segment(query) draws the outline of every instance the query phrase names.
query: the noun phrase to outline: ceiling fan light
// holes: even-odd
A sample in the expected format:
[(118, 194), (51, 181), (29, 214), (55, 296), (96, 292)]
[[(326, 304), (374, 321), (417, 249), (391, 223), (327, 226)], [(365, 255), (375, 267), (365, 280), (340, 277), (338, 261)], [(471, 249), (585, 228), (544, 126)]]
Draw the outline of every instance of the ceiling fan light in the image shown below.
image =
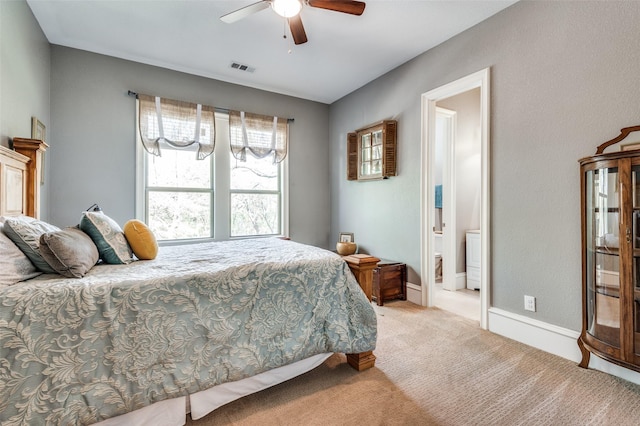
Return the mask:
[(302, 3), (298, 0), (272, 0), (272, 6), (273, 10), (279, 15), (285, 18), (289, 18), (295, 16), (300, 12), (302, 8)]

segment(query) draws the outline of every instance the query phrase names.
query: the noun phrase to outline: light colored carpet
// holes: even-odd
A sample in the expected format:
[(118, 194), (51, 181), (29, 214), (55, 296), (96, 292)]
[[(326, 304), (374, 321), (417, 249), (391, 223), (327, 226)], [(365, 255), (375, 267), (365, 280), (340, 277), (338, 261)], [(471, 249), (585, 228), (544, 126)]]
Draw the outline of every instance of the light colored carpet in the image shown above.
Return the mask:
[(375, 368), (360, 373), (350, 368), (342, 354), (335, 354), (319, 367), (297, 378), (224, 406), (200, 420), (186, 423), (193, 426), (226, 425), (550, 425), (640, 425), (640, 387), (601, 372), (579, 368), (575, 363), (479, 329), (476, 322), (437, 308), (426, 309), (404, 301), (391, 301), (377, 308), (379, 337), (375, 353), (378, 357)]

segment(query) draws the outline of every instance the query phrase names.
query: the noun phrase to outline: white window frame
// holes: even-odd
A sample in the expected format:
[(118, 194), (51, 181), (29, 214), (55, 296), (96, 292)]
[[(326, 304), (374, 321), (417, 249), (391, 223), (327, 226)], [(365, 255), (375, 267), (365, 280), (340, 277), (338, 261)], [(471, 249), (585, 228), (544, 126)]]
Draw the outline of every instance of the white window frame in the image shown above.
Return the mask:
[[(229, 117), (227, 113), (221, 112), (216, 112), (216, 144), (211, 160), (207, 159), (198, 161), (213, 161), (213, 178), (212, 182), (213, 198), (213, 237), (204, 238), (177, 240), (164, 240), (159, 242), (160, 245), (167, 245), (236, 239), (274, 237), (271, 235), (262, 235), (230, 237), (231, 223), (231, 198), (230, 179), (231, 153), (228, 128), (229, 124)], [(136, 163), (135, 214), (136, 218), (146, 223), (146, 189), (146, 165), (147, 153), (140, 140), (138, 129), (138, 109), (136, 104), (136, 122), (135, 141)], [(275, 236), (289, 237), (289, 155), (280, 163), (280, 233)], [(246, 191), (237, 191), (233, 192), (248, 192)]]

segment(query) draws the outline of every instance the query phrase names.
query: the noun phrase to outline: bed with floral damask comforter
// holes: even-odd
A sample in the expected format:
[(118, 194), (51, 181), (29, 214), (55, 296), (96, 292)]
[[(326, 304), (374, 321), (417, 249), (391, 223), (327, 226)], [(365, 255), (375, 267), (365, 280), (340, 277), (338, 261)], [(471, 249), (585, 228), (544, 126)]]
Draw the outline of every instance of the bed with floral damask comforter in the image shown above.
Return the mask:
[(343, 260), (329, 251), (278, 239), (259, 239), (163, 247), (155, 260), (134, 262), (128, 265), (97, 265), (82, 279), (66, 279), (50, 273), (0, 290), (0, 425), (88, 424), (135, 410), (159, 401), (195, 393), (219, 384), (248, 377), (325, 352), (357, 353), (374, 350), (376, 340), (375, 313)]

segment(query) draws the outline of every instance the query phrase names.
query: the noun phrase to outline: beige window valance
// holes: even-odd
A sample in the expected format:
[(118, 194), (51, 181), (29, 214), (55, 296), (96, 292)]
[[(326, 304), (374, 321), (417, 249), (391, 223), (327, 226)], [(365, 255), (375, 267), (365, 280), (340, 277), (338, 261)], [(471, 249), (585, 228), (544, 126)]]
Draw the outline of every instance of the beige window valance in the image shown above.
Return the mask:
[(286, 157), (287, 153), (288, 125), (288, 120), (276, 117), (249, 113), (238, 111), (229, 111), (229, 126), (231, 150), (235, 158), (241, 161), (246, 161), (246, 157), (247, 151), (257, 158), (264, 158), (273, 154), (274, 163), (279, 163)]
[(161, 143), (165, 143), (174, 148), (186, 148), (195, 146), (197, 150), (197, 159), (201, 160), (207, 157), (214, 151), (215, 143), (215, 108), (210, 106), (174, 100), (153, 96), (138, 94), (139, 106), (139, 130), (141, 139), (145, 148), (149, 153), (159, 156)]

